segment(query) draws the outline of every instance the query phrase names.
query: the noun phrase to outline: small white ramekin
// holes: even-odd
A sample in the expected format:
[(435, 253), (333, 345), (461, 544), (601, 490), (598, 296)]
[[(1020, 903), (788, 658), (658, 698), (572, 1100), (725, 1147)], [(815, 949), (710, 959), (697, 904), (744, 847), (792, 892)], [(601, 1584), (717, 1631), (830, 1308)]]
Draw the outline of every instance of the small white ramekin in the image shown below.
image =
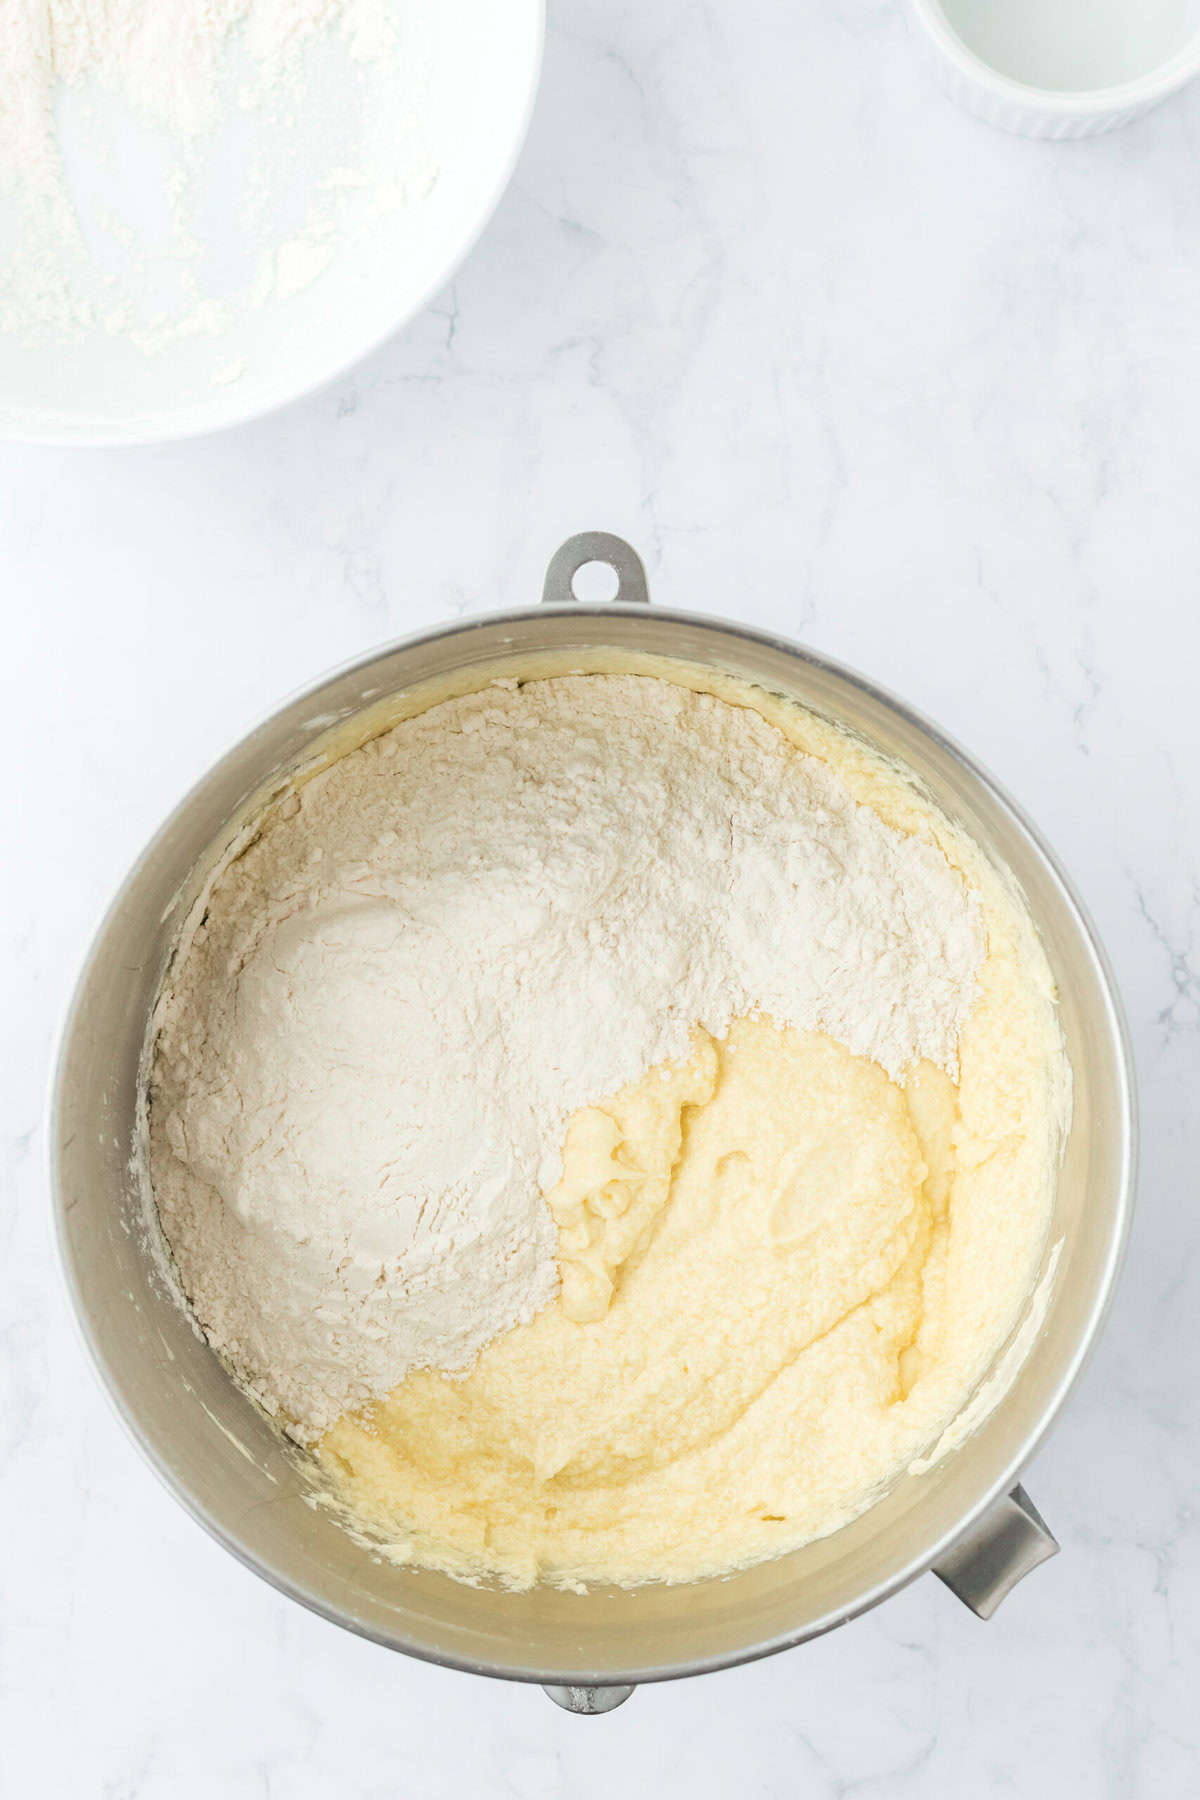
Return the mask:
[(996, 127), (1035, 138), (1066, 139), (1100, 134), (1127, 123), (1179, 89), (1200, 73), (1200, 27), (1168, 60), (1128, 81), (1096, 89), (1052, 90), (1025, 83), (996, 70), (974, 53), (954, 30), (939, 0), (909, 0), (909, 12), (919, 42), (932, 58), (942, 87), (964, 108)]

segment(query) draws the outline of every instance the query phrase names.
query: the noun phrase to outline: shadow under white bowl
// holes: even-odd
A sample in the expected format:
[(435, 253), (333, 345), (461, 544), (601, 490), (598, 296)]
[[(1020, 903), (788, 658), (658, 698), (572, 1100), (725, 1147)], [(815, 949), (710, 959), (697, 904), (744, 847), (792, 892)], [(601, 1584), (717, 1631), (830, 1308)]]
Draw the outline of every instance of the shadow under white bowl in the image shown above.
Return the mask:
[[(419, 103), (401, 91), (405, 84), (383, 72), (368, 96), (375, 132), (416, 130), (435, 178), (405, 203), (364, 216), (367, 223), (345, 233), (328, 268), (306, 288), (239, 311), (219, 333), (182, 336), (147, 355), (126, 337), (101, 331), (0, 333), (0, 439), (59, 445), (143, 444), (200, 435), (253, 419), (320, 388), (375, 349), (420, 311), (451, 278), (479, 237), (506, 189), (529, 126), (542, 64), (545, 0), (508, 0), (499, 8), (484, 0), (396, 0), (396, 16), (409, 68), (419, 68)], [(164, 171), (154, 166), (154, 135), (145, 135), (142, 156), (121, 170), (120, 201), (135, 216), (152, 216), (160, 203)], [(314, 182), (338, 156), (340, 120), (313, 104), (301, 146), (313, 158)], [(218, 156), (213, 189), (220, 200), (222, 178)]]
[(1200, 0), (910, 0), (910, 13), (922, 43), (934, 59), (942, 85), (961, 106), (995, 126), (1032, 137), (1060, 139), (1100, 134), (1134, 119), (1200, 74)]

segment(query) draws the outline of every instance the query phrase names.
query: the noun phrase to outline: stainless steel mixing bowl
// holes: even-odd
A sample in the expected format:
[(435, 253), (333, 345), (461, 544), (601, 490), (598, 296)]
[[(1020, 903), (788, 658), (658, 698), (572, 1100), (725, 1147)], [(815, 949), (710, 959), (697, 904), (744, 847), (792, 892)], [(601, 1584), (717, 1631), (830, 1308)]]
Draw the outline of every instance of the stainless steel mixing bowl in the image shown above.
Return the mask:
[[(607, 1710), (640, 1682), (702, 1672), (779, 1650), (834, 1627), (932, 1568), (983, 1615), (1055, 1545), (1015, 1481), (1063, 1403), (1100, 1328), (1120, 1261), (1132, 1203), (1135, 1125), (1131, 1062), (1118, 1000), (1103, 953), (1071, 887), (1032, 827), (984, 772), (926, 721), (861, 677), (781, 639), (722, 620), (649, 607), (639, 559), (621, 540), (588, 533), (561, 548), (547, 573), (547, 605), (459, 622), (374, 652), (294, 698), (229, 752), (171, 815), (129, 876), (93, 944), (65, 1028), (56, 1080), (51, 1137), (55, 1201), (65, 1273), (94, 1362), (130, 1432), (173, 1493), (225, 1547), (278, 1588), (332, 1620), (398, 1650), (483, 1674), (543, 1683), (575, 1711)], [(1002, 1400), (968, 1440), (929, 1471), (905, 1474), (871, 1510), (834, 1535), (731, 1577), (672, 1587), (514, 1593), (463, 1586), (437, 1574), (385, 1564), (354, 1542), (328, 1512), (307, 1504), (305, 1469), (226, 1374), (157, 1278), (128, 1172), (142, 1047), (157, 988), (186, 908), (247, 798), (310, 758), (334, 721), (352, 719), (390, 697), (479, 684), (499, 672), (610, 667), (613, 656), (680, 659), (767, 688), (844, 724), (917, 772), (932, 795), (1022, 887), (1061, 990), (1061, 1020), (1075, 1077), (1074, 1109), (1049, 1241), (1062, 1247), (1048, 1307), (1029, 1354)], [(571, 584), (579, 565), (609, 561), (621, 577), (617, 600), (605, 606), (575, 604)]]

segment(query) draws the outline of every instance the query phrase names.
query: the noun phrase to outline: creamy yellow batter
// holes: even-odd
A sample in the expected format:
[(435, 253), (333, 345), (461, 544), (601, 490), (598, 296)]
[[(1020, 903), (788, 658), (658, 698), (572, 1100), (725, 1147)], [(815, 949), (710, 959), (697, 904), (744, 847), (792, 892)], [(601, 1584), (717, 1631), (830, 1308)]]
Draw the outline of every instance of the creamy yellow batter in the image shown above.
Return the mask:
[(391, 1552), (471, 1579), (494, 1574), (510, 1582), (687, 1580), (763, 1559), (830, 1531), (861, 1511), (944, 1431), (977, 1388), (1022, 1314), (1044, 1250), (1068, 1080), (1048, 972), (1023, 908), (974, 849), (900, 775), (819, 721), (780, 707), (774, 719), (811, 753), (822, 754), (891, 824), (937, 841), (980, 893), (989, 937), (978, 1002), (961, 1037), (959, 1080), (923, 1063), (900, 1085), (829, 1037), (742, 1018), (721, 1042), (696, 1031), (691, 1055), (571, 1120), (559, 1184), (546, 1196), (559, 1230), (561, 1294), (539, 1317), (491, 1342), (465, 1380), (419, 1371), (366, 1413), (342, 1420), (322, 1438), (317, 1455), (343, 1498)]

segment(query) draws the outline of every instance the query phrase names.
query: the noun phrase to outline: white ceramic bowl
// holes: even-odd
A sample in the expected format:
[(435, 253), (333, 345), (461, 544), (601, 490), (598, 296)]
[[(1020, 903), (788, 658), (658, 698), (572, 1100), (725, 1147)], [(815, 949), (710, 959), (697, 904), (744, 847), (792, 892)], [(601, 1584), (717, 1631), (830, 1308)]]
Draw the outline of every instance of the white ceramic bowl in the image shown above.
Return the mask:
[(1099, 134), (1130, 121), (1200, 74), (1200, 0), (910, 0), (910, 13), (919, 41), (933, 58), (941, 84), (960, 105), (995, 126), (1032, 137), (1062, 139)]
[[(373, 350), (429, 303), (460, 266), (502, 198), (527, 132), (541, 72), (545, 0), (390, 0), (406, 57), (398, 73), (367, 70), (360, 87), (336, 88), (323, 108), (313, 102), (295, 167), (275, 172), (265, 207), (270, 229), (286, 234), (293, 176), (309, 192), (336, 181), (350, 105), (360, 107), (363, 138), (407, 168), (405, 144), (414, 144), (412, 190), (398, 206), (378, 207), (372, 186), (348, 194), (334, 258), (310, 285), (274, 292), (266, 302), (237, 310), (221, 331), (180, 336), (147, 353), (123, 337), (95, 328), (55, 339), (46, 331), (0, 333), (0, 439), (67, 445), (144, 444), (206, 433), (257, 417), (324, 385)], [(226, 166), (219, 141), (208, 156), (205, 192), (214, 202), (203, 249), (221, 279), (247, 246), (233, 228), (240, 178), (255, 160), (235, 134), (238, 157)], [(156, 142), (148, 135), (120, 171), (119, 198), (124, 213), (153, 233), (169, 168), (160, 164)], [(120, 279), (139, 301), (154, 278), (130, 255)], [(254, 157), (276, 140), (270, 113), (252, 124)], [(103, 163), (102, 136), (75, 159), (80, 167)], [(0, 261), (15, 225), (0, 206)], [(86, 227), (87, 189), (77, 203)]]

